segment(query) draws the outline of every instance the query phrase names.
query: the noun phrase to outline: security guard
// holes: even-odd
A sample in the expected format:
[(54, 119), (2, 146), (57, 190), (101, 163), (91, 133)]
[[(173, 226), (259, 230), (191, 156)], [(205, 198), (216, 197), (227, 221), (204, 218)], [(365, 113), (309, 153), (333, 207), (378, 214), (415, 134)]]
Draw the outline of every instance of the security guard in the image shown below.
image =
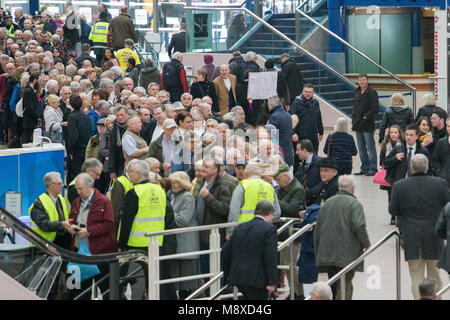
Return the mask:
[(44, 183), (47, 191), (39, 196), (37, 200), (29, 208), (28, 213), (31, 219), (31, 228), (47, 240), (67, 249), (70, 249), (71, 238), (70, 234), (74, 235), (75, 233), (68, 222), (69, 210), (64, 199), (61, 194), (62, 192), (63, 183), (60, 174), (57, 172), (49, 172), (44, 177)]
[(15, 38), (15, 32), (20, 29), (17, 24), (15, 24), (12, 20), (12, 15), (9, 13), (11, 12), (6, 11), (4, 16), (3, 18), (4, 22), (4, 26), (6, 29), (8, 38), (16, 39)]
[(120, 219), (121, 217), (121, 213), (125, 198), (125, 195), (134, 187), (128, 175), (125, 170), (123, 175), (116, 178), (113, 183), (111, 189), (109, 197), (113, 205), (114, 214), (115, 230), (117, 233), (119, 226)]
[[(261, 199), (265, 199), (271, 201), (275, 207), (274, 221), (280, 217), (281, 212), (278, 199), (272, 186), (268, 183), (261, 179), (262, 171), (259, 164), (255, 163), (247, 165), (246, 172), (247, 179), (242, 180), (234, 190), (230, 204), (230, 212), (228, 216), (228, 222), (246, 222), (253, 219), (256, 206)], [(227, 231), (227, 240), (231, 235), (234, 229), (234, 228), (229, 228)]]
[[(118, 236), (118, 246), (121, 250), (136, 249), (140, 248), (146, 250), (150, 242), (150, 238), (145, 236), (145, 233), (161, 231), (165, 230), (166, 204), (166, 195), (163, 189), (158, 185), (151, 183), (148, 178), (150, 170), (146, 161), (134, 159), (127, 166), (126, 170), (134, 186), (131, 190), (126, 193), (121, 218)], [(163, 244), (163, 236), (158, 236), (157, 238), (160, 248)]]
[[(100, 177), (103, 169), (103, 165), (98, 159), (94, 158), (87, 158), (84, 162), (81, 168), (81, 173), (86, 173), (90, 175), (94, 180), (98, 180)], [(76, 178), (74, 178), (69, 184), (66, 191), (65, 199), (69, 207), (74, 200), (79, 196), (76, 190), (75, 186), (75, 182)]]
[(99, 16), (99, 21), (92, 28), (90, 33), (89, 38), (93, 43), (93, 49), (96, 56), (97, 65), (101, 67), (101, 64), (104, 57), (104, 53), (107, 46), (107, 37), (109, 25), (108, 21), (108, 17), (106, 12), (101, 12)]

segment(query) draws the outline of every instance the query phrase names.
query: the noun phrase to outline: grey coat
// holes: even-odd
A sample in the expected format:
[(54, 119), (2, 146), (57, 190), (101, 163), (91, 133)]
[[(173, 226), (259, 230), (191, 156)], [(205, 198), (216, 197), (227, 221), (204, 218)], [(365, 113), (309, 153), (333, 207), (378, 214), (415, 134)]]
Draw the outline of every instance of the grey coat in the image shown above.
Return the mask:
[[(332, 266), (343, 268), (356, 259), (363, 253), (363, 249), (369, 247), (370, 243), (366, 228), (366, 223), (363, 206), (359, 200), (351, 194), (345, 191), (339, 191), (336, 195), (328, 199), (321, 209), (314, 232), (314, 247), (317, 267)], [(363, 263), (360, 263), (354, 270), (363, 272)]]
[[(195, 213), (195, 201), (192, 195), (188, 191), (184, 190), (173, 194), (173, 195), (170, 201), (173, 208), (176, 226), (180, 228), (198, 226), (197, 216)], [(200, 250), (199, 231), (193, 232), (177, 234), (177, 253), (191, 252)], [(198, 259), (200, 256), (192, 256), (184, 259)]]
[(416, 174), (406, 179), (403, 179), (395, 183), (392, 188), (391, 197), (389, 205), (389, 211), (392, 215), (399, 216), (404, 236), (404, 240), (405, 260), (419, 259), (434, 260), (438, 260), (443, 248), (443, 240), (437, 237), (434, 233), (439, 214), (444, 207), (450, 200), (450, 189), (446, 180), (440, 178), (427, 176), (423, 174)]
[(447, 240), (447, 244), (445, 249), (443, 250), (437, 265), (438, 267), (443, 269), (450, 273), (450, 201), (444, 208), (441, 212), (435, 227), (435, 234), (442, 239)]

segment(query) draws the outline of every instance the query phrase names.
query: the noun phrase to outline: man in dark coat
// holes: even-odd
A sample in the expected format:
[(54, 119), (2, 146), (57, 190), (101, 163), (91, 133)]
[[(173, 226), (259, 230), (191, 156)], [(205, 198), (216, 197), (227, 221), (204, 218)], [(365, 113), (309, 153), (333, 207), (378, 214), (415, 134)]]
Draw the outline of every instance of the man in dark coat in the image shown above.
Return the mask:
[(121, 12), (119, 16), (114, 17), (111, 21), (109, 25), (108, 34), (108, 47), (113, 47), (115, 51), (119, 50), (124, 48), (124, 44), (126, 39), (132, 39), (136, 43), (138, 39), (136, 33), (134, 23), (130, 16), (128, 12), (128, 8), (126, 5), (121, 7)]
[(335, 158), (322, 158), (318, 163), (320, 171), (321, 182), (314, 187), (310, 190), (308, 190), (307, 199), (312, 203), (321, 205), (329, 198), (335, 195), (339, 190), (338, 185), (338, 181), (337, 164)]
[(237, 50), (233, 52), (233, 56), (228, 62), (230, 70), (230, 74), (232, 74), (236, 77), (238, 82), (241, 83), (243, 82), (243, 79), (241, 79), (242, 73), (242, 69), (245, 63), (245, 61), (240, 52), (240, 51)]
[(181, 100), (181, 96), (183, 93), (190, 92), (187, 84), (186, 73), (183, 64), (183, 55), (179, 52), (175, 52), (172, 57), (170, 62), (166, 63), (163, 67), (161, 73), (161, 89), (169, 92), (171, 102), (173, 103)]
[(306, 84), (303, 88), (302, 94), (295, 99), (290, 108), (290, 113), (297, 116), (298, 120), (298, 124), (293, 129), (293, 133), (292, 140), (294, 143), (303, 139), (309, 139), (313, 144), (315, 153), (318, 153), (319, 142), (322, 141), (324, 131), (319, 102), (314, 97), (314, 86), (311, 84)]
[[(405, 142), (401, 145), (395, 146), (386, 158), (385, 160), (386, 176), (385, 180), (392, 185), (396, 182), (406, 177), (411, 175), (410, 158), (416, 154), (424, 154), (428, 159), (429, 163), (431, 163), (431, 159), (427, 149), (422, 147), (417, 141), (419, 136), (417, 126), (413, 124), (407, 127), (405, 131), (406, 135)], [(431, 167), (428, 168), (428, 173), (431, 174)]]
[[(366, 227), (366, 222), (363, 205), (354, 195), (356, 182), (354, 176), (344, 175), (339, 178), (339, 190), (337, 194), (327, 200), (320, 210), (320, 212), (314, 232), (314, 249), (317, 267), (325, 269), (330, 279), (350, 263), (359, 257), (370, 245)], [(345, 275), (345, 300), (351, 300), (353, 291), (352, 281), (355, 271), (363, 271), (363, 262)], [(333, 293), (333, 299), (338, 300), (344, 298), (340, 296), (340, 280), (331, 285)]]
[(357, 175), (363, 175), (373, 176), (377, 171), (377, 157), (374, 138), (375, 124), (375, 118), (378, 112), (379, 108), (378, 93), (368, 85), (368, 76), (362, 73), (358, 78), (359, 87), (356, 89), (355, 100), (355, 104), (352, 113), (352, 130), (356, 132), (357, 144), (362, 165), (360, 171)]
[(437, 143), (434, 151), (433, 158), (433, 163), (434, 175), (442, 178), (447, 180), (450, 185), (450, 139), (449, 141), (450, 133), (450, 118), (448, 118), (446, 127), (447, 131), (447, 136), (440, 139)]
[(435, 234), (442, 239), (447, 240), (447, 244), (442, 253), (437, 264), (438, 268), (445, 269), (450, 275), (450, 203), (448, 203), (441, 212), (438, 219), (435, 229)]
[(96, 59), (91, 56), (90, 54), (91, 48), (89, 44), (85, 43), (81, 46), (82, 50), (82, 54), (77, 58), (73, 60), (78, 64), (78, 68), (82, 68), (83, 63), (86, 59), (87, 60), (91, 61), (93, 67), (94, 66), (96, 65)]
[(297, 64), (290, 56), (288, 53), (283, 53), (280, 58), (281, 66), (281, 71), (285, 79), (286, 79), (289, 90), (290, 96), (290, 101), (286, 101), (286, 105), (287, 104), (291, 105), (294, 101), (296, 97), (302, 93), (303, 87), (305, 83), (302, 76), (300, 67)]
[[(308, 194), (308, 190), (313, 190), (317, 185), (321, 183), (320, 171), (319, 162), (322, 158), (316, 155), (314, 152), (312, 143), (308, 140), (302, 140), (297, 143), (296, 150), (297, 157), (302, 161), (294, 167), (295, 176)], [(307, 198), (306, 202), (307, 206), (311, 205), (314, 202)]]
[(408, 263), (411, 278), (413, 295), (416, 300), (420, 298), (418, 287), (421, 281), (425, 278), (424, 272), (426, 264), (428, 278), (434, 278), (438, 283), (438, 290), (442, 287), (442, 283), (437, 266), (437, 262), (443, 249), (443, 240), (437, 237), (434, 233), (439, 214), (444, 207), (450, 200), (450, 189), (448, 183), (444, 180), (440, 178), (427, 176), (429, 161), (425, 155), (421, 154), (416, 154), (411, 159), (411, 168), (412, 176), (397, 182), (393, 186), (392, 193), (389, 205), (389, 211), (392, 215), (400, 217), (400, 223), (403, 229), (403, 245), (405, 253), (405, 259)]
[(241, 70), (241, 75), (238, 79), (239, 82), (239, 79), (243, 82), (246, 80), (243, 80), (249, 77), (247, 76), (246, 78), (246, 73), (253, 72), (260, 72), (261, 70), (260, 66), (256, 63), (257, 59), (256, 53), (251, 51), (248, 51), (246, 55), (247, 60), (243, 66)]
[(291, 167), (294, 163), (294, 155), (293, 146), (291, 142), (292, 124), (292, 120), (290, 114), (283, 109), (280, 98), (277, 96), (268, 99), (268, 108), (270, 113), (269, 124), (273, 124), (278, 130), (278, 139), (280, 146), (283, 150), (284, 158), (285, 162)]
[(257, 205), (255, 209), (255, 217), (251, 220), (238, 226), (234, 232), (231, 238), (225, 245), (222, 250), (222, 259), (225, 281), (232, 285), (237, 286), (240, 292), (242, 292), (246, 300), (268, 300), (268, 293), (273, 293), (278, 282), (277, 269), (277, 233), (276, 228), (272, 223), (275, 209), (272, 203), (267, 200), (261, 200)]
[(168, 47), (168, 53), (170, 58), (172, 58), (172, 54), (176, 52), (178, 52), (182, 53), (186, 52), (186, 24), (181, 22), (180, 27), (180, 32), (172, 35), (172, 37)]
[(127, 129), (127, 122), (129, 118), (128, 108), (121, 106), (115, 110), (116, 119), (111, 134), (109, 149), (109, 169), (111, 181), (123, 174), (125, 161), (122, 147), (122, 137)]
[[(299, 217), (299, 212), (305, 209), (306, 206), (305, 201), (305, 190), (294, 176), (290, 173), (290, 169), (288, 165), (284, 163), (279, 165), (277, 172), (273, 176), (280, 187), (278, 191), (278, 196), (282, 217), (297, 218)], [(294, 269), (294, 299), (299, 299), (304, 298), (303, 288), (297, 280), (298, 278), (298, 271)], [(280, 251), (280, 265), (288, 265), (290, 262), (290, 252), (288, 247)], [(293, 242), (294, 250), (294, 260), (297, 260), (300, 249), (300, 239)], [(279, 235), (278, 241), (283, 241), (287, 239), (289, 235), (287, 230)], [(290, 273), (288, 270), (286, 274), (289, 282), (290, 280)], [(277, 228), (281, 227), (283, 223), (276, 223)], [(284, 277), (285, 273), (283, 271), (280, 277)]]
[(68, 136), (66, 148), (69, 160), (68, 167), (68, 173), (67, 180), (72, 181), (80, 172), (85, 159), (85, 154), (87, 145), (91, 136), (91, 122), (89, 116), (83, 113), (80, 109), (82, 106), (82, 99), (78, 94), (70, 96), (70, 104), (73, 110), (68, 117), (67, 136)]

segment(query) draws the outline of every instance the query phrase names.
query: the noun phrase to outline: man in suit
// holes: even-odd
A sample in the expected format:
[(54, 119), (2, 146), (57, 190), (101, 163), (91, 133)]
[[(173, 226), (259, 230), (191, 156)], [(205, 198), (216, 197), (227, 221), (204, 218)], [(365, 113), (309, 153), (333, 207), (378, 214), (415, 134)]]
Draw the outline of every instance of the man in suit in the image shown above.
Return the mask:
[(225, 245), (222, 250), (222, 259), (224, 274), (224, 278), (230, 285), (237, 286), (240, 292), (242, 292), (245, 300), (268, 300), (268, 293), (274, 293), (278, 282), (277, 269), (277, 229), (272, 223), (274, 215), (275, 209), (274, 205), (268, 200), (261, 200), (257, 205), (255, 209), (255, 217), (248, 222), (244, 223), (237, 227), (231, 238)]
[(168, 53), (170, 58), (172, 57), (172, 53), (177, 52), (183, 53), (186, 52), (186, 24), (181, 22), (180, 27), (180, 32), (172, 35), (172, 37), (170, 43), (168, 47)]
[(435, 228), (440, 212), (450, 200), (450, 189), (446, 180), (439, 178), (425, 175), (429, 167), (429, 160), (424, 154), (416, 154), (411, 159), (411, 169), (412, 175), (395, 183), (393, 186), (389, 207), (390, 214), (400, 217), (400, 224), (403, 230), (405, 259), (408, 263), (411, 278), (413, 295), (416, 300), (420, 298), (418, 288), (420, 283), (425, 277), (425, 265), (427, 270), (427, 277), (436, 279), (438, 286), (438, 290), (442, 287), (442, 283), (437, 266), (437, 262), (443, 249), (444, 240), (437, 237), (434, 233)]
[[(385, 167), (387, 171), (386, 176), (386, 181), (392, 185), (394, 183), (404, 178), (411, 176), (410, 159), (416, 154), (424, 154), (428, 159), (429, 163), (431, 163), (430, 156), (426, 148), (421, 147), (420, 143), (417, 142), (419, 137), (419, 128), (414, 124), (406, 126), (405, 135), (405, 143), (401, 145), (395, 146), (386, 158), (385, 163)], [(428, 169), (428, 173), (431, 173), (431, 165)]]
[(215, 88), (218, 100), (220, 110), (219, 115), (222, 116), (229, 112), (229, 110), (237, 104), (236, 91), (236, 84), (237, 80), (235, 75), (230, 74), (230, 69), (228, 64), (220, 65), (220, 73), (222, 74), (213, 81)]
[(321, 183), (320, 170), (319, 163), (322, 158), (318, 156), (314, 153), (314, 149), (313, 145), (310, 140), (305, 139), (298, 142), (296, 148), (296, 154), (300, 160), (300, 164), (296, 164), (294, 169), (296, 177), (305, 190), (307, 195), (306, 198), (306, 205), (309, 206), (314, 202), (310, 191), (314, 189), (317, 185)]

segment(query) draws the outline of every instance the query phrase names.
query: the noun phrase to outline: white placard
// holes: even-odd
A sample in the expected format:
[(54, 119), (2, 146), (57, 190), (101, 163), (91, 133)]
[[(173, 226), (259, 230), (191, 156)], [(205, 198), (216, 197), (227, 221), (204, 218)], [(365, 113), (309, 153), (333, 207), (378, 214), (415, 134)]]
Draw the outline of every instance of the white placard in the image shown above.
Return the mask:
[(434, 20), (434, 69), (435, 73), (434, 78), (434, 92), (437, 106), (439, 106), (445, 110), (447, 109), (447, 98), (448, 100), (447, 91), (447, 61), (448, 57), (447, 50), (447, 14), (446, 10), (436, 10)]
[(119, 16), (120, 12), (119, 13), (119, 9), (111, 8), (107, 11), (109, 11), (112, 17), (113, 18), (117, 16)]
[(79, 9), (80, 15), (82, 15), (86, 16), (86, 19), (87, 23), (91, 23), (92, 21), (92, 8), (88, 7), (80, 7)]
[(135, 24), (140, 25), (145, 25), (145, 27), (148, 23), (148, 13), (146, 9), (135, 9)]
[(58, 13), (59, 15), (60, 11), (59, 7), (47, 7), (47, 11), (49, 11), (52, 15), (52, 16), (56, 13)]
[(250, 72), (248, 79), (248, 98), (255, 99), (267, 99), (271, 97), (276, 95), (277, 91), (276, 92), (277, 86), (277, 81), (278, 71), (270, 71), (268, 72)]
[(17, 217), (20, 217), (22, 214), (21, 210), (22, 204), (22, 193), (20, 192), (6, 192), (5, 195), (5, 209), (12, 214)]

